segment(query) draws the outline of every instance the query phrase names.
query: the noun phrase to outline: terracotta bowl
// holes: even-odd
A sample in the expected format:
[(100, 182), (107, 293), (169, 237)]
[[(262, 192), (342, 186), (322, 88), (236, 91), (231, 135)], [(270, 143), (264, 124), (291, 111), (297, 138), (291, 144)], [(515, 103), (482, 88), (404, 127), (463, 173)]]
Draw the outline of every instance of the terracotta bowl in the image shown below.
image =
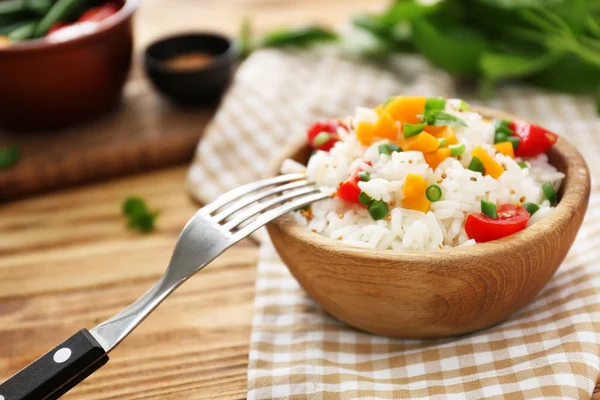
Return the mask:
[[(331, 314), (352, 326), (369, 332), (386, 336), (408, 338), (433, 338), (457, 335), (485, 328), (503, 321), (530, 302), (549, 281), (566, 256), (581, 225), (590, 195), (590, 176), (586, 163), (578, 151), (561, 137), (548, 155), (552, 164), (566, 174), (556, 210), (543, 220), (514, 235), (496, 241), (438, 252), (378, 250), (352, 247), (312, 232), (286, 215), (268, 225), (268, 231), (277, 251), (293, 275), (312, 298)], [(306, 163), (310, 150), (304, 142), (299, 143), (282, 155)], [(508, 116), (497, 111), (483, 110), (489, 117)]]
[(140, 0), (127, 0), (123, 6), (117, 13), (98, 23), (93, 31), (63, 42), (42, 39), (27, 41), (20, 44), (0, 49), (0, 127), (19, 130), (57, 128), (84, 121), (104, 113), (115, 107), (119, 100), (130, 67), (133, 44), (132, 29), (132, 16)]

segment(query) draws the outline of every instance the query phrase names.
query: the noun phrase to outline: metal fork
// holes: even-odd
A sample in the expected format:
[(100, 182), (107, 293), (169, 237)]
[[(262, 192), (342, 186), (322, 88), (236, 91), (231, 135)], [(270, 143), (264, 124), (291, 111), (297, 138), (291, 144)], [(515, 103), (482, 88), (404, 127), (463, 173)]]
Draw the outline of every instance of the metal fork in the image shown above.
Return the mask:
[(255, 182), (233, 189), (199, 210), (186, 225), (181, 233), (169, 264), (165, 272), (155, 285), (135, 302), (111, 318), (91, 330), (83, 329), (26, 367), (0, 386), (0, 400), (46, 400), (58, 398), (105, 364), (108, 360), (108, 354), (144, 320), (161, 302), (190, 277), (210, 263), (227, 249), (266, 224), (284, 214), (328, 197), (324, 194), (303, 174), (289, 174)]

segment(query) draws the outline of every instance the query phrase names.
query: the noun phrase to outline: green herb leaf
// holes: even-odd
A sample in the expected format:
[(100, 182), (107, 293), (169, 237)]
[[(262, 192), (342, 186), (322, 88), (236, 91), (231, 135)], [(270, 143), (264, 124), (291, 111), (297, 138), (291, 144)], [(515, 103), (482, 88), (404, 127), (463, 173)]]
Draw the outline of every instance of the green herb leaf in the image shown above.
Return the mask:
[(21, 153), (20, 148), (16, 145), (5, 147), (0, 147), (0, 170), (8, 169), (11, 168), (17, 164), (21, 158)]
[(426, 124), (412, 124), (404, 123), (403, 125), (403, 129), (404, 137), (407, 138), (414, 136), (422, 132)]
[(123, 202), (122, 210), (123, 215), (127, 218), (127, 226), (140, 232), (149, 232), (153, 230), (155, 221), (159, 214), (158, 211), (149, 212), (146, 202), (141, 198), (136, 196), (130, 196)]
[(338, 35), (331, 31), (322, 27), (316, 26), (307, 26), (309, 27), (304, 27), (289, 29), (285, 28), (269, 33), (258, 40), (261, 47), (275, 47), (288, 46), (305, 47), (319, 42), (334, 41), (338, 39)]
[(453, 74), (464, 76), (478, 76), (480, 69), (479, 60), (481, 55), (486, 51), (487, 45), (486, 39), (478, 30), (466, 26), (446, 24), (436, 24), (428, 18), (419, 18), (412, 21), (413, 37), (413, 43), (416, 49), (435, 65)]
[(466, 127), (467, 125), (463, 120), (453, 115), (441, 110), (433, 110), (433, 111), (424, 115), (423, 119), (426, 124), (430, 126), (457, 126)]
[(424, 114), (427, 115), (434, 111), (440, 110), (444, 109), (446, 104), (446, 100), (442, 98), (428, 98), (426, 101), (424, 109)]

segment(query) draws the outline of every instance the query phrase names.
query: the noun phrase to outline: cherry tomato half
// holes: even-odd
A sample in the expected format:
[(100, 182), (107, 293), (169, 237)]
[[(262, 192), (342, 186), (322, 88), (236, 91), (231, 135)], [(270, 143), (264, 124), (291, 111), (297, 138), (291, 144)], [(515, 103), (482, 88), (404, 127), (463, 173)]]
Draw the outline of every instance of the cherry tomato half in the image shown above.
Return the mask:
[(507, 236), (511, 235), (525, 228), (529, 219), (530, 215), (525, 208), (516, 206), (511, 204), (505, 204), (497, 208), (498, 218), (494, 219), (487, 216), (481, 213), (474, 213), (467, 216), (465, 227), (466, 232), (469, 238), (473, 239), (477, 242), (485, 242), (498, 239)]
[(343, 122), (335, 120), (326, 120), (314, 123), (307, 132), (308, 142), (313, 149), (318, 150), (329, 151), (339, 139), (337, 131), (340, 126), (348, 132), (348, 127)]
[(525, 121), (515, 120), (510, 123), (509, 127), (520, 140), (520, 143), (515, 151), (515, 155), (521, 157), (531, 157), (536, 156), (545, 152), (557, 142), (559, 136), (541, 127)]
[(89, 9), (83, 13), (77, 22), (84, 22), (89, 21), (94, 22), (98, 22), (114, 14), (119, 10), (119, 6), (114, 3), (107, 3), (100, 6)]

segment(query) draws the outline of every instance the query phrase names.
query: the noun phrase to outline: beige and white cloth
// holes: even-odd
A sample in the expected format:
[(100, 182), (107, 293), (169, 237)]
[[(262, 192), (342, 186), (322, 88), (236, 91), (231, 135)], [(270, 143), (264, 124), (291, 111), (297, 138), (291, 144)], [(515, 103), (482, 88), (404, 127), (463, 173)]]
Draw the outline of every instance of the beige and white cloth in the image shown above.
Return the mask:
[[(594, 180), (592, 199), (583, 227), (569, 256), (554, 278), (533, 303), (501, 325), (464, 337), (426, 341), (390, 339), (357, 331), (329, 316), (305, 294), (277, 256), (268, 240), (263, 241), (257, 275), (255, 307), (248, 373), (248, 399), (255, 399), (461, 399), (500, 398), (589, 399), (600, 376), (600, 189)], [(268, 165), (287, 142), (304, 133), (307, 126), (316, 119), (351, 114), (356, 105), (374, 106), (394, 94), (459, 95), (451, 78), (416, 57), (399, 57), (394, 63), (395, 73), (325, 55), (265, 50), (255, 53), (242, 65), (231, 88), (200, 144), (189, 174), (189, 190), (201, 202), (209, 201), (226, 190), (261, 177)], [(495, 99), (485, 105), (505, 110), (543, 123), (549, 128), (569, 138), (586, 157), (593, 175), (600, 172), (600, 124), (591, 98), (544, 93), (531, 88), (510, 87), (500, 90)]]

